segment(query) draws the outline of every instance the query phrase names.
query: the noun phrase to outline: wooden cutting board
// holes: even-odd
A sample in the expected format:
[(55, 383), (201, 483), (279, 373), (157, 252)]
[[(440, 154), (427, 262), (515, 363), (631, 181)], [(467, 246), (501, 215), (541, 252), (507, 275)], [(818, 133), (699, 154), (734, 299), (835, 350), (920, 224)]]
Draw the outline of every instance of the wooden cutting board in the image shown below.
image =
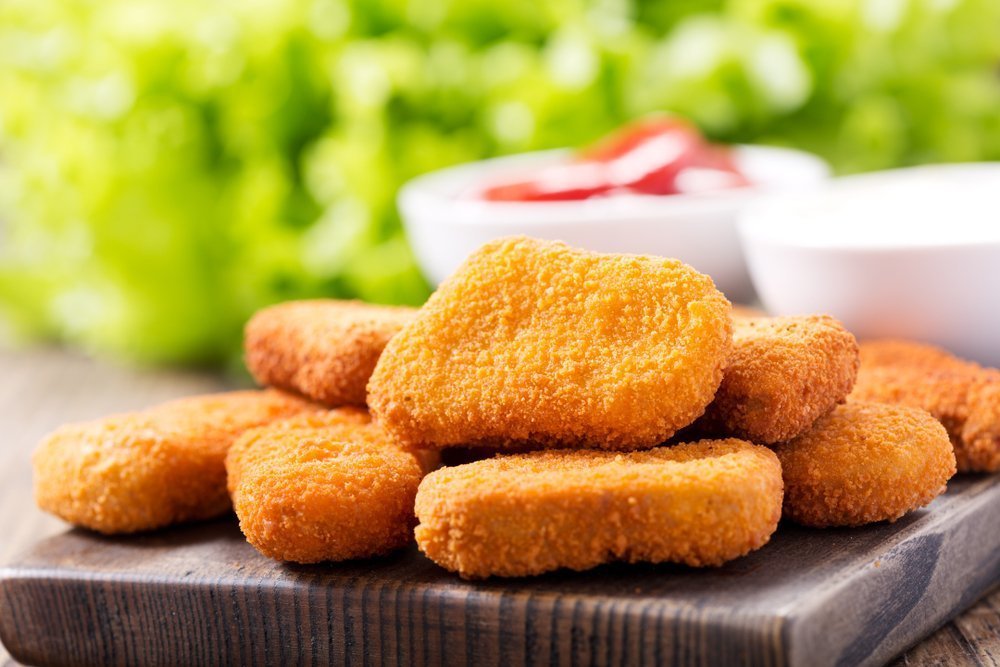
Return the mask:
[(608, 566), (582, 573), (563, 572), (531, 579), (466, 582), (436, 567), (413, 548), (382, 559), (323, 566), (284, 566), (260, 556), (243, 540), (232, 518), (133, 538), (106, 538), (75, 529), (44, 541), (0, 573), (0, 636), (16, 660), (37, 665), (120, 664), (175, 665), (381, 664), (404, 665), (636, 664), (875, 665), (884, 663), (973, 603), (1000, 579), (1000, 475), (956, 477), (945, 497), (897, 522), (857, 529), (811, 530), (783, 524), (766, 548), (719, 569), (699, 570), (676, 566)]

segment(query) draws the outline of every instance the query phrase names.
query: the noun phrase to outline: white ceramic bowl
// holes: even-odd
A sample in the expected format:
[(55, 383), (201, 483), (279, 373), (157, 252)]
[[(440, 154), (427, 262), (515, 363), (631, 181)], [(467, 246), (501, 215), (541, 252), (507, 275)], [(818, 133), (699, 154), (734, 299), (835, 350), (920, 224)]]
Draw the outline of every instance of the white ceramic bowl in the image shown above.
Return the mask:
[(859, 338), (902, 337), (935, 343), (966, 357), (995, 366), (1000, 365), (1000, 162), (911, 168), (835, 180), (828, 187), (808, 195), (774, 198), (749, 209), (740, 221), (740, 231), (754, 283), (764, 306), (773, 314), (830, 313), (845, 323)]
[(737, 214), (764, 191), (809, 189), (826, 180), (830, 172), (825, 162), (810, 154), (787, 149), (749, 146), (736, 148), (736, 163), (756, 186), (695, 195), (651, 196), (623, 196), (564, 202), (492, 202), (461, 196), (499, 174), (518, 173), (519, 169), (555, 161), (566, 155), (566, 151), (549, 151), (476, 162), (423, 175), (404, 186), (398, 198), (405, 230), (424, 274), (436, 286), (474, 250), (492, 239), (515, 234), (555, 240), (595, 251), (646, 254), (675, 257), (710, 275), (731, 300), (744, 301), (752, 296), (752, 289), (736, 230)]

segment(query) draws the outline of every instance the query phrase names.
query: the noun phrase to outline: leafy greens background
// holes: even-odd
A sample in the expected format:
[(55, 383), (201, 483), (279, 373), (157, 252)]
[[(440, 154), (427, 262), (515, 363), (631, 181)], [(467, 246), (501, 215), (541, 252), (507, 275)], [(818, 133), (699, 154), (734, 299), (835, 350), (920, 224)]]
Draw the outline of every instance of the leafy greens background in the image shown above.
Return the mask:
[(428, 293), (402, 236), (393, 199), (399, 184), (423, 171), (491, 155), (588, 142), (627, 119), (651, 110), (672, 110), (690, 116), (714, 139), (790, 145), (818, 152), (843, 173), (925, 162), (1000, 159), (1000, 4), (993, 0), (597, 0), (101, 0), (6, 0), (0, 7), (0, 304), (12, 331), (24, 336), (64, 340), (96, 352), (147, 362), (220, 364), (238, 358), (241, 325), (257, 307), (288, 298), (325, 295), (419, 304)]

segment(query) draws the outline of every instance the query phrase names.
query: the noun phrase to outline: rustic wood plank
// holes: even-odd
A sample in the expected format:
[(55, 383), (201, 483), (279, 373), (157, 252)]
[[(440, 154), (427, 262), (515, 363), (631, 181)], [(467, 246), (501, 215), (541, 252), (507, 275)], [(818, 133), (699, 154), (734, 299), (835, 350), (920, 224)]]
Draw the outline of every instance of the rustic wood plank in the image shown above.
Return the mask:
[(957, 667), (977, 664), (975, 659), (953, 625), (948, 625), (937, 633), (931, 639), (921, 643), (903, 656), (896, 664), (910, 666), (922, 666)]
[(957, 618), (953, 625), (957, 633), (961, 636), (966, 652), (974, 656), (978, 664), (990, 666), (1000, 665), (1000, 648), (997, 641), (1000, 635), (1000, 591), (986, 598), (967, 613)]
[[(36, 439), (60, 423), (143, 406), (177, 396), (219, 389), (224, 385), (217, 377), (199, 373), (128, 370), (58, 351), (43, 350), (26, 353), (0, 352), (0, 421), (4, 436), (0, 443), (0, 563), (5, 563), (40, 538), (67, 539), (86, 546), (74, 558), (78, 564), (111, 547), (148, 561), (147, 578), (176, 576), (180, 583), (169, 596), (146, 595), (133, 616), (123, 612), (123, 601), (149, 583), (115, 577), (107, 566), (75, 588), (67, 583), (60, 602), (75, 609), (95, 608), (109, 615), (103, 626), (77, 613), (61, 613), (64, 627), (89, 629), (96, 639), (86, 650), (113, 650), (113, 663), (154, 662), (167, 647), (162, 636), (148, 636), (148, 629), (188, 619), (182, 636), (190, 661), (205, 664), (229, 655), (244, 664), (302, 659), (317, 665), (341, 655), (357, 662), (382, 656), (391, 664), (407, 664), (401, 656), (414, 657), (413, 664), (439, 664), (446, 658), (481, 658), (487, 664), (509, 664), (519, 656), (533, 656), (536, 663), (610, 663), (638, 657), (650, 661), (674, 657), (687, 664), (697, 662), (697, 647), (719, 642), (720, 626), (692, 624), (692, 619), (721, 617), (711, 604), (642, 604), (642, 600), (691, 594), (699, 585), (679, 568), (609, 567), (590, 574), (562, 574), (540, 581), (471, 585), (452, 578), (411, 551), (374, 562), (316, 568), (286, 568), (263, 559), (243, 542), (230, 520), (186, 528), (121, 544), (78, 531), (63, 533), (63, 525), (37, 511), (31, 501), (29, 456)], [(901, 656), (895, 665), (1000, 665), (1000, 590)], [(739, 578), (762, 567), (763, 555), (796, 555), (778, 542), (721, 574), (726, 587), (740, 589)], [(787, 624), (774, 623), (759, 630), (751, 654), (726, 654), (731, 660), (765, 656), (769, 646), (781, 640)], [(872, 534), (845, 530), (838, 544), (871, 544)], [(262, 615), (289, 619), (286, 624), (262, 628), (253, 625)], [(226, 545), (221, 562), (208, 557), (219, 544)], [(587, 599), (568, 601), (567, 593), (588, 591)], [(151, 641), (130, 645), (127, 638), (138, 633)], [(833, 582), (845, 588), (861, 586), (850, 578)], [(659, 629), (649, 642), (637, 629)], [(0, 647), (0, 664), (16, 665)], [(954, 560), (941, 557), (935, 573)], [(59, 577), (71, 563), (59, 561)], [(474, 630), (462, 632), (454, 619)], [(751, 613), (743, 621), (756, 628)], [(365, 646), (378, 648), (366, 657)]]
[[(609, 566), (585, 573), (561, 572), (538, 578), (467, 583), (433, 565), (412, 548), (381, 559), (316, 566), (285, 566), (260, 556), (243, 540), (232, 518), (132, 537), (109, 538), (76, 529), (42, 540), (29, 554), (0, 571), (0, 634), (15, 656), (37, 664), (413, 664), (650, 664), (881, 665), (967, 606), (1000, 579), (1000, 477), (965, 476), (927, 510), (914, 513), (899, 522), (849, 530), (811, 530), (784, 524), (767, 548), (718, 569), (697, 570), (675, 566)], [(951, 655), (972, 655), (995, 631), (995, 620), (985, 615), (964, 618), (951, 628), (961, 635)]]
[[(0, 503), (0, 563), (6, 563), (39, 539), (65, 530), (66, 525), (36, 509), (32, 497), (30, 466), (30, 456), (36, 442), (45, 434), (65, 422), (93, 418), (112, 413), (144, 407), (154, 403), (185, 395), (219, 390), (225, 384), (215, 375), (187, 371), (141, 371), (93, 361), (81, 355), (54, 349), (37, 349), (22, 351), (0, 349)], [(5, 649), (0, 644), (0, 665), (8, 660)]]

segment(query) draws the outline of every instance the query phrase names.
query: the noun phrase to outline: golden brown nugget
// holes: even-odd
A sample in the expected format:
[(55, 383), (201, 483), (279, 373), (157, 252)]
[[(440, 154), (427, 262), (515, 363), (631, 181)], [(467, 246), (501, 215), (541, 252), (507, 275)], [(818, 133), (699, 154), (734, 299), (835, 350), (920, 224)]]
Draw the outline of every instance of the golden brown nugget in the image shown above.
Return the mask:
[(781, 470), (775, 455), (766, 448), (732, 439), (683, 444), (640, 452), (620, 453), (593, 450), (547, 451), (499, 457), (436, 471), (422, 481), (415, 501), (419, 524), (414, 532), (420, 549), (434, 562), (467, 578), (534, 575), (561, 568), (584, 570), (612, 561), (676, 562), (694, 566), (717, 566), (766, 544), (781, 516), (782, 492)]
[[(379, 425), (374, 423), (367, 409), (353, 407), (346, 407), (329, 410), (321, 409), (267, 424), (267, 429), (279, 429), (283, 428), (299, 430), (324, 428), (346, 424), (355, 424), (363, 428), (353, 428), (348, 432), (367, 441), (383, 443), (389, 441), (388, 437)], [(441, 452), (434, 449), (417, 449), (393, 442), (393, 444), (414, 456), (425, 474), (441, 466)]]
[(713, 402), (694, 427), (697, 432), (715, 436), (733, 436), (761, 444), (773, 444), (791, 439), (805, 432), (817, 419), (845, 401), (854, 384), (859, 365), (858, 345), (856, 339), (838, 320), (824, 315), (794, 317), (735, 318), (732, 349), (722, 382)]
[(246, 429), (318, 408), (307, 401), (275, 390), (230, 392), (179, 399), (150, 409), (62, 427), (41, 442), (33, 457), (36, 501), (41, 508), (73, 524), (108, 534), (137, 532), (220, 515), (229, 510), (224, 461), (229, 446)]
[(937, 347), (904, 340), (865, 341), (861, 346), (861, 368), (850, 400), (878, 401), (922, 408), (928, 411), (944, 425), (952, 442), (960, 472), (1000, 472), (1000, 371), (960, 359)]
[(785, 486), (784, 516), (801, 524), (815, 527), (854, 526), (880, 521), (894, 521), (909, 511), (925, 505), (945, 491), (946, 483), (956, 472), (955, 458), (947, 434), (941, 424), (925, 411), (917, 408), (866, 402), (851, 402), (838, 407), (830, 414), (820, 419), (809, 432), (790, 442), (777, 445), (774, 450), (781, 462)]
[[(322, 429), (331, 429), (350, 435), (351, 439), (380, 444), (390, 441), (383, 429), (371, 419), (370, 413), (365, 408), (349, 407), (331, 409), (320, 409), (269, 423), (265, 428), (270, 432), (284, 429), (298, 431)], [(392, 444), (408, 452), (416, 458), (425, 474), (435, 469), (441, 464), (441, 451), (413, 449), (394, 442)], [(230, 491), (234, 482), (233, 471), (228, 471)]]
[(416, 457), (392, 443), (364, 412), (346, 409), (279, 423), (247, 432), (233, 445), (226, 460), (231, 498), (243, 532), (250, 543), (262, 553), (278, 560), (305, 563), (336, 561), (381, 555), (412, 542), (414, 496), (423, 473)]
[(416, 309), (399, 306), (378, 306), (354, 301), (310, 300), (289, 302), (263, 309), (252, 317), (245, 329), (246, 366), (259, 383), (296, 392), (328, 406), (364, 406), (366, 402), (366, 384), (388, 340), (415, 316)]
[(369, 384), (369, 404), (374, 416), (395, 439), (422, 447), (491, 446), (585, 447), (624, 450), (653, 447), (701, 415), (720, 383), (731, 336), (730, 304), (708, 278), (676, 260), (642, 256), (600, 254), (573, 249), (560, 243), (518, 237), (495, 240), (476, 251), (434, 294), (412, 322), (388, 343)]
[(976, 364), (962, 360), (935, 346), (918, 342), (894, 339), (866, 340), (860, 345), (860, 354), (864, 367), (901, 366), (925, 369), (969, 371), (982, 371), (981, 367)]

